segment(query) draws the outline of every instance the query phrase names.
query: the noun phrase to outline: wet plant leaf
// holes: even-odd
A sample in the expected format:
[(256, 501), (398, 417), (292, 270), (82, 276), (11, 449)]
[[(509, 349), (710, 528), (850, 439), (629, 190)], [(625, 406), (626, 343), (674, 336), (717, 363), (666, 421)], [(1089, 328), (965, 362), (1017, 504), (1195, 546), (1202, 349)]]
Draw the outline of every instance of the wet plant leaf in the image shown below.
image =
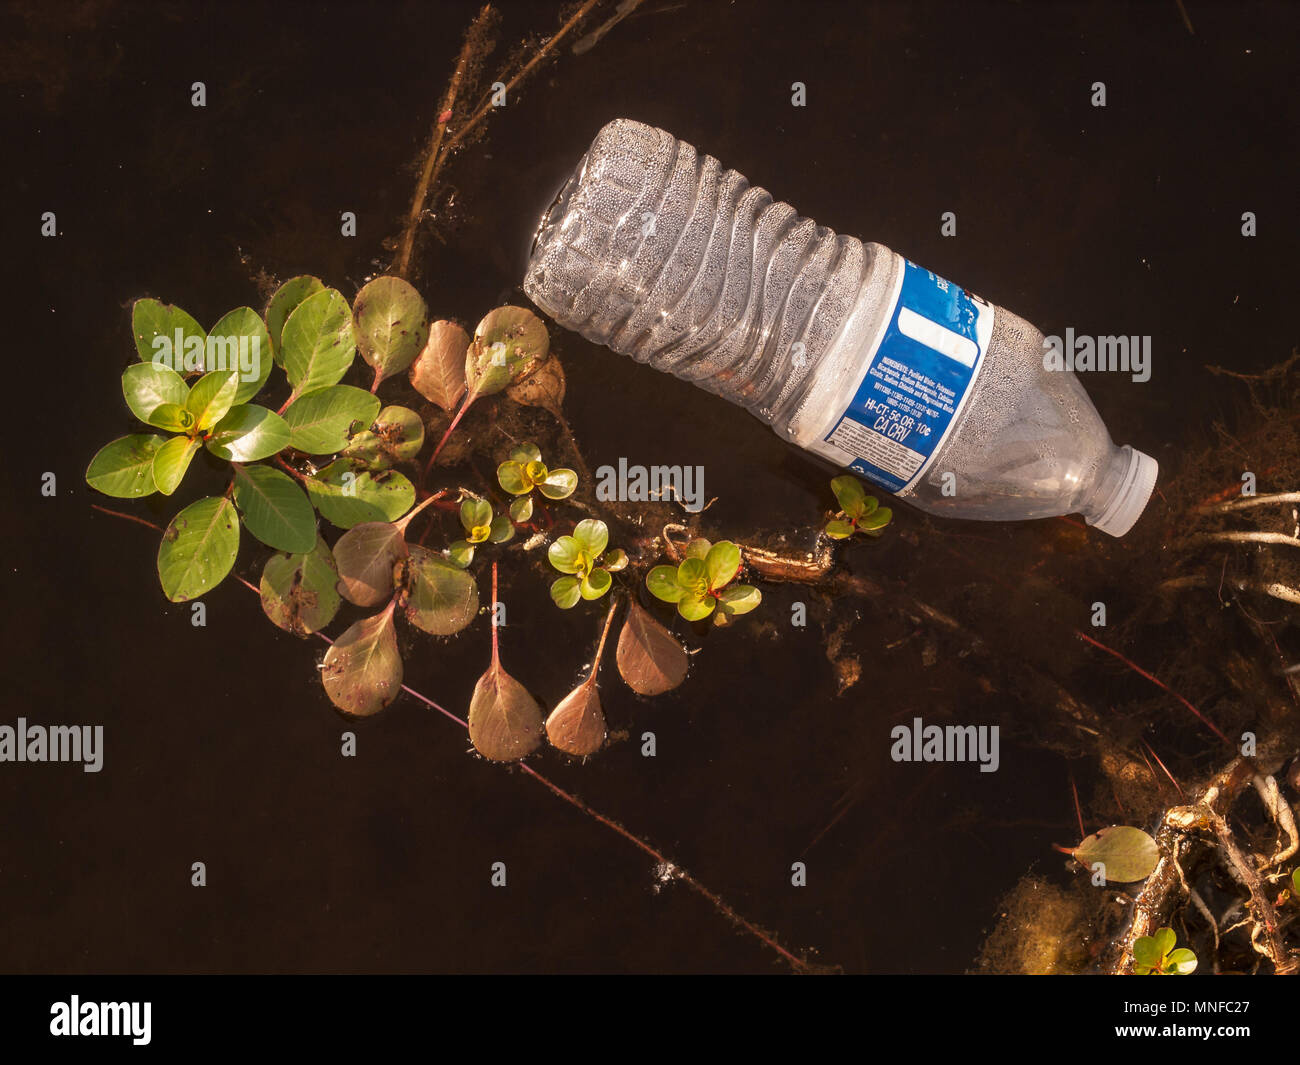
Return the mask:
[(165, 403), (182, 410), (190, 390), (183, 377), (171, 369), (146, 363), (137, 363), (127, 367), (122, 376), (122, 389), (125, 400), (132, 413), (141, 421), (149, 425), (151, 413)]
[(322, 681), (328, 696), (338, 709), (355, 716), (371, 716), (386, 707), (397, 695), (401, 686), (403, 667), (397, 644), (392, 604), (380, 613), (356, 622), (336, 640), (325, 655), (322, 670)]
[(514, 495), (523, 495), (531, 491), (533, 485), (526, 475), (524, 465), (517, 461), (509, 460), (499, 465), (497, 473), (498, 481), (502, 488)]
[(582, 598), (589, 601), (599, 599), (609, 591), (612, 585), (612, 575), (602, 567), (595, 567), (580, 580), (580, 594)]
[(282, 341), (282, 333), (285, 322), (294, 309), (307, 298), (319, 292), (325, 291), (326, 287), (318, 278), (308, 275), (301, 275), (287, 281), (275, 292), (268, 304), (265, 319), (272, 346), (273, 358), (276, 365), (283, 366)]
[(379, 415), (381, 405), (378, 398), (365, 390), (347, 385), (332, 385), (301, 394), (285, 411), (284, 419), (290, 430), (290, 446), (309, 455), (326, 455), (341, 452), (348, 446), (354, 425), (360, 430), (368, 428)]
[(669, 565), (660, 565), (654, 567), (647, 576), (646, 582), (648, 590), (657, 598), (666, 602), (676, 604), (687, 591), (677, 582), (677, 568)]
[(1106, 881), (1116, 883), (1130, 883), (1145, 879), (1153, 872), (1160, 859), (1159, 849), (1153, 838), (1142, 830), (1131, 826), (1112, 826), (1087, 837), (1073, 852), (1074, 858), (1089, 869), (1097, 862), (1103, 863)]
[(318, 534), (315, 546), (310, 553), (295, 554), (277, 553), (268, 560), (264, 568), (259, 588), (263, 610), (271, 621), (285, 631), (304, 636), (322, 629), (332, 621), (342, 601), (337, 591), (338, 573), (328, 545)]
[(685, 678), (689, 661), (685, 650), (672, 634), (647, 611), (636, 602), (632, 601), (618, 641), (616, 656), (619, 670), (624, 680), (634, 691), (647, 696), (658, 695), (678, 687)]
[(534, 314), (525, 308), (506, 306), (493, 310), (480, 321), (466, 356), (466, 375), (469, 395), (478, 397), (498, 393), (511, 383), (522, 379), (538, 367), (549, 351), (549, 340), (544, 323)]
[(851, 537), (855, 530), (851, 522), (840, 519), (833, 519), (826, 525), (825, 529), (826, 535), (833, 539), (842, 540)]
[(278, 550), (290, 553), (305, 553), (312, 550), (318, 538), (315, 513), (307, 497), (288, 475), (266, 466), (235, 466), (233, 496), (247, 530), (263, 543)]
[(711, 547), (704, 559), (708, 587), (716, 591), (728, 584), (736, 575), (739, 569), (741, 558), (740, 549), (731, 541), (720, 541)]
[(339, 528), (348, 529), (363, 522), (392, 522), (401, 517), (414, 504), (415, 490), (410, 481), (400, 473), (390, 470), (373, 474), (369, 471), (356, 469), (347, 459), (339, 459), (306, 480), (305, 485), (312, 503), (326, 519)]
[(473, 562), (475, 547), (464, 540), (458, 540), (449, 545), (446, 553), (449, 560), (462, 569), (467, 567)]
[[(132, 312), (132, 330), (138, 355), (142, 362), (152, 363), (156, 354), (161, 360), (168, 352), (167, 365), (180, 372), (189, 362), (196, 371), (203, 366), (203, 353), (206, 334), (193, 317), (179, 307), (162, 303), (154, 298), (136, 300)], [(166, 345), (154, 345), (157, 337), (167, 337)], [(181, 350), (176, 350), (177, 330), (180, 330)]]
[(577, 757), (585, 757), (596, 753), (603, 746), (606, 735), (606, 723), (596, 685), (584, 682), (567, 695), (546, 718), (545, 725), (548, 740), (555, 748)]
[(563, 469), (550, 470), (545, 479), (537, 485), (538, 491), (549, 500), (561, 500), (571, 496), (576, 489), (578, 482), (577, 474), (572, 469)]
[(234, 462), (252, 462), (275, 455), (289, 445), (291, 437), (290, 429), (282, 418), (267, 408), (254, 404), (243, 404), (230, 408), (223, 418), (213, 427), (206, 439), (207, 449), (219, 458)]
[(577, 540), (571, 536), (564, 535), (559, 537), (548, 546), (548, 559), (553, 567), (559, 572), (567, 574), (573, 574), (577, 572), (581, 553), (581, 547)]
[(713, 545), (707, 538), (699, 537), (690, 541), (683, 553), (683, 559), (688, 558), (696, 558), (702, 560), (706, 559)]
[(174, 433), (188, 432), (195, 427), (197, 419), (194, 414), (181, 405), (167, 402), (156, 405), (145, 420), (150, 426)]
[(352, 438), (344, 454), (372, 469), (386, 469), (399, 462), (411, 461), (419, 453), (424, 441), (424, 426), (418, 414), (406, 407), (393, 405), (386, 407), (378, 413), (370, 428), (362, 430)]
[(467, 534), (466, 538), (469, 543), (474, 544), (485, 542), (491, 536), (492, 506), (487, 501), (475, 499), (466, 499), (460, 504), (459, 515), (461, 523)]
[(427, 338), (427, 308), (424, 300), (410, 284), (397, 276), (385, 275), (371, 280), (357, 294), (353, 307), (354, 329), (358, 348), (364, 360), (377, 371), (378, 380), (407, 370), (424, 348)]
[(286, 373), (296, 397), (338, 383), (351, 365), (355, 354), (355, 343), (351, 308), (341, 293), (333, 289), (327, 289), (307, 297), (290, 313), (283, 327), (281, 349)]
[(871, 512), (859, 520), (857, 528), (862, 532), (871, 533), (877, 533), (890, 523), (892, 519), (892, 509), (885, 507), (873, 508)]
[(171, 496), (181, 482), (194, 456), (201, 446), (200, 441), (184, 436), (175, 436), (162, 445), (155, 454), (153, 465), (153, 478), (158, 491), (164, 495)]
[(239, 381), (233, 400), (233, 405), (245, 404), (259, 393), (267, 380), (273, 363), (271, 342), (268, 331), (260, 315), (250, 307), (241, 307), (227, 313), (208, 331), (211, 366), (204, 366), (209, 370), (238, 371)]
[(231, 408), (238, 386), (238, 374), (226, 371), (208, 372), (193, 385), (187, 398), (185, 409), (194, 416), (196, 429), (205, 430), (217, 424)]
[(517, 761), (532, 753), (540, 745), (544, 730), (543, 714), (537, 703), (523, 686), (494, 661), (477, 683), (471, 700), (468, 717), (469, 732), (472, 745), (486, 758), (499, 762)]
[(677, 609), (679, 614), (688, 621), (696, 621), (704, 619), (713, 613), (717, 602), (712, 596), (704, 595), (695, 595), (688, 592), (677, 602)]
[(585, 519), (577, 523), (572, 536), (577, 542), (581, 550), (593, 560), (598, 559), (608, 545), (609, 535), (608, 525), (599, 519)]
[(1194, 952), (1186, 948), (1178, 948), (1168, 953), (1164, 970), (1169, 975), (1189, 975), (1197, 969), (1198, 960)]
[(560, 415), (567, 388), (565, 374), (559, 359), (552, 355), (544, 360), (533, 373), (509, 385), (506, 390), (509, 398), (522, 405), (538, 407)]
[(762, 596), (760, 590), (753, 586), (745, 584), (736, 584), (723, 589), (718, 595), (718, 607), (723, 614), (729, 617), (747, 613), (755, 609), (761, 602)]
[(628, 565), (628, 557), (625, 551), (621, 549), (615, 549), (606, 553), (601, 560), (602, 567), (612, 573), (620, 571)]
[(709, 586), (707, 566), (703, 559), (696, 557), (687, 557), (677, 567), (677, 581), (684, 591), (691, 594), (702, 595), (706, 594)]
[(479, 597), (476, 579), (465, 570), (435, 553), (412, 544), (406, 574), (405, 614), (412, 625), (435, 636), (449, 636), (461, 631), (473, 621), (479, 609)]
[(411, 366), (410, 383), (423, 397), (449, 413), (453, 411), (466, 391), (465, 366), (470, 337), (463, 328), (449, 321), (435, 321), (430, 327), (426, 346)]
[(498, 515), (492, 519), (489, 528), (489, 534), (488, 538), (491, 543), (502, 543), (507, 542), (513, 538), (515, 533), (514, 527), (509, 517), (505, 515)]
[(580, 580), (574, 576), (562, 576), (554, 581), (550, 588), (550, 595), (555, 604), (562, 609), (571, 609), (582, 599)]
[(188, 505), (174, 517), (164, 533), (157, 557), (157, 568), (164, 593), (172, 602), (183, 602), (197, 598), (224, 580), (233, 566), (239, 546), (239, 519), (232, 502), (227, 498), (207, 497)]
[(365, 522), (352, 527), (336, 542), (333, 553), (339, 576), (339, 591), (348, 601), (363, 607), (376, 606), (394, 592), (393, 570), (396, 562), (408, 554), (403, 530), (388, 522)]
[(534, 507), (531, 497), (525, 497), (514, 500), (510, 505), (509, 510), (510, 518), (514, 521), (520, 523), (528, 522), (532, 516)]
[(166, 442), (165, 438), (154, 434), (133, 434), (116, 439), (100, 449), (92, 459), (85, 474), (86, 481), (92, 488), (114, 498), (137, 498), (149, 495), (157, 491), (153, 475), (153, 464), (157, 452)]
[(831, 487), (842, 512), (851, 519), (860, 516), (865, 510), (867, 497), (862, 483), (855, 477), (851, 475), (842, 475), (834, 478), (831, 482)]

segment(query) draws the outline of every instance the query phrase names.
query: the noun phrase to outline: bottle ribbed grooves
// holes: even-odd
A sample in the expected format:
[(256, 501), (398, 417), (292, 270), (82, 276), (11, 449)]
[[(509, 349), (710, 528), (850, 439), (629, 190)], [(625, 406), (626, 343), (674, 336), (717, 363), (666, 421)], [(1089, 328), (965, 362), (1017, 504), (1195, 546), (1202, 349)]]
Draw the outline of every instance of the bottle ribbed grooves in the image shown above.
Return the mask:
[(816, 225), (740, 175), (661, 130), (621, 118), (603, 127), (538, 228), (524, 286), (530, 297), (558, 323), (612, 349), (698, 384), (746, 407), (770, 422), (797, 396), (848, 315), (863, 278), (865, 259), (862, 243)]

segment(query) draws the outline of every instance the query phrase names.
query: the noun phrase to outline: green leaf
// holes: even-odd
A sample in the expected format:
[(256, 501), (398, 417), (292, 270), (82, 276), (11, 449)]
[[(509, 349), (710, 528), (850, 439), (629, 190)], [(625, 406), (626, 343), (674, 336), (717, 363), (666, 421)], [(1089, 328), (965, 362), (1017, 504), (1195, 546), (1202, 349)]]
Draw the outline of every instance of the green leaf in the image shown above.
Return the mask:
[(666, 628), (636, 602), (632, 601), (617, 645), (617, 662), (620, 673), (627, 684), (639, 694), (650, 696), (661, 694), (680, 685), (687, 673), (689, 660), (685, 650)]
[(761, 602), (762, 597), (759, 589), (749, 585), (740, 584), (730, 586), (722, 590), (718, 596), (718, 605), (725, 615), (732, 616), (748, 613), (757, 607)]
[[(206, 334), (193, 317), (179, 307), (164, 304), (155, 299), (148, 298), (135, 301), (132, 312), (132, 330), (140, 361), (170, 368), (180, 373), (197, 371), (203, 369)], [(180, 351), (176, 350), (177, 330), (180, 331)]]
[(267, 380), (273, 363), (271, 341), (266, 327), (258, 313), (249, 307), (241, 307), (227, 313), (208, 331), (208, 356), (204, 367), (209, 370), (237, 372), (239, 380), (232, 405), (245, 404), (259, 393)]
[(233, 462), (251, 462), (272, 456), (289, 446), (291, 433), (283, 418), (268, 409), (254, 404), (244, 404), (232, 407), (214, 427), (206, 440), (207, 449), (218, 457)]
[(390, 522), (365, 522), (354, 526), (340, 537), (333, 550), (339, 576), (339, 591), (348, 601), (363, 607), (375, 606), (394, 592), (394, 565), (408, 553), (403, 531)]
[(157, 490), (153, 475), (153, 463), (157, 452), (166, 442), (164, 438), (153, 434), (133, 434), (116, 439), (100, 449), (92, 459), (84, 477), (90, 486), (103, 494), (116, 498), (137, 498), (149, 495)]
[(577, 524), (572, 535), (584, 553), (588, 554), (593, 560), (599, 557), (604, 551), (608, 543), (609, 535), (608, 527), (603, 521), (596, 519), (584, 519)]
[(676, 604), (687, 591), (677, 582), (677, 567), (666, 565), (660, 565), (651, 569), (646, 579), (647, 588), (655, 597), (663, 601)]
[(577, 474), (572, 470), (563, 468), (550, 471), (545, 479), (537, 486), (540, 493), (547, 498), (553, 500), (560, 500), (571, 496), (576, 489), (578, 482)]
[(327, 289), (305, 298), (290, 314), (283, 327), (281, 350), (287, 376), (296, 397), (338, 383), (351, 365), (355, 354), (352, 314), (345, 298), (337, 290)]
[(273, 346), (273, 357), (276, 365), (283, 366), (282, 341), (282, 333), (285, 322), (291, 313), (308, 297), (325, 290), (326, 286), (318, 278), (308, 275), (300, 275), (284, 283), (272, 297), (268, 304), (265, 318), (269, 335)]
[(1152, 837), (1140, 829), (1129, 826), (1113, 826), (1102, 830), (1086, 838), (1073, 852), (1075, 859), (1090, 869), (1097, 861), (1103, 864), (1106, 881), (1116, 883), (1129, 883), (1143, 880), (1153, 872), (1160, 859), (1159, 848)]
[(1197, 969), (1198, 960), (1194, 952), (1186, 948), (1178, 948), (1168, 953), (1165, 966), (1166, 972), (1176, 975), (1189, 975)]
[(186, 401), (186, 409), (194, 416), (196, 428), (206, 430), (218, 423), (233, 406), (233, 400), (238, 388), (238, 374), (222, 371), (204, 374), (193, 386)]
[(741, 560), (741, 552), (733, 542), (723, 540), (713, 545), (704, 560), (709, 588), (715, 590), (725, 587), (737, 574)]
[(1297, 867), (1293, 872), (1291, 878), (1292, 889), (1293, 893), (1300, 895), (1300, 867)]
[(471, 700), (468, 717), (470, 739), (476, 749), (486, 758), (496, 761), (515, 761), (525, 757), (537, 748), (541, 741), (544, 725), (540, 707), (523, 686), (494, 662), (477, 683)]
[(156, 406), (145, 420), (150, 426), (170, 432), (189, 432), (196, 424), (196, 416), (184, 407), (173, 403), (165, 402)]
[(1164, 959), (1164, 952), (1157, 945), (1155, 938), (1150, 936), (1143, 936), (1134, 941), (1133, 956), (1135, 964), (1141, 974), (1159, 970)]
[(701, 537), (693, 539), (689, 542), (683, 554), (683, 558), (696, 558), (702, 560), (706, 559), (713, 545), (708, 539)]
[(581, 546), (573, 536), (564, 535), (557, 538), (548, 548), (548, 558), (553, 568), (562, 573), (572, 574), (577, 572), (579, 559), (581, 554)]
[(533, 485), (526, 477), (524, 467), (518, 460), (508, 460), (498, 467), (497, 474), (499, 483), (503, 489), (514, 495), (523, 495), (531, 491)]
[(834, 478), (831, 482), (831, 488), (840, 506), (841, 511), (851, 518), (857, 517), (864, 512), (866, 496), (862, 483), (855, 477), (851, 475), (841, 475)]
[(600, 567), (595, 567), (580, 581), (580, 593), (583, 599), (590, 600), (597, 600), (607, 593), (612, 585), (612, 577), (608, 571)]
[(326, 542), (318, 535), (314, 548), (308, 553), (293, 554), (277, 553), (268, 560), (264, 568), (259, 588), (263, 610), (272, 622), (285, 631), (304, 636), (320, 630), (330, 623), (338, 610), (341, 600), (337, 590), (338, 575), (332, 555)]
[(183, 478), (194, 456), (201, 446), (200, 441), (184, 436), (177, 436), (170, 439), (158, 449), (154, 457), (153, 468), (154, 482), (159, 492), (168, 496), (173, 494)]
[(463, 527), (468, 532), (485, 527), (489, 527), (492, 520), (492, 505), (486, 501), (477, 499), (466, 499), (460, 504), (459, 515)]
[(463, 569), (471, 565), (474, 555), (475, 547), (464, 540), (458, 540), (449, 545), (446, 553), (449, 561)]
[(356, 622), (337, 639), (326, 653), (321, 672), (323, 685), (330, 699), (341, 711), (356, 716), (370, 716), (380, 711), (396, 697), (401, 687), (403, 668), (397, 645), (392, 605), (379, 614)]
[(849, 521), (838, 519), (829, 521), (824, 530), (827, 536), (833, 539), (842, 540), (851, 537), (855, 530), (854, 526)]
[(697, 557), (688, 557), (681, 562), (677, 569), (677, 582), (685, 591), (698, 595), (703, 595), (709, 590), (707, 568), (705, 561)]
[(410, 284), (398, 277), (385, 275), (374, 279), (364, 286), (357, 295), (353, 308), (354, 326), (357, 344), (364, 360), (377, 370), (381, 379), (407, 370), (424, 348), (428, 335), (427, 308), (424, 300)]
[(498, 515), (492, 519), (490, 525), (489, 540), (493, 543), (502, 543), (507, 542), (513, 538), (515, 533), (514, 527), (507, 515)]
[(406, 569), (406, 586), (405, 609), (407, 620), (421, 630), (436, 636), (449, 636), (467, 627), (476, 617), (479, 607), (479, 598), (476, 580), (466, 570), (417, 545), (410, 546), (410, 562)]
[(122, 376), (122, 389), (125, 401), (132, 412), (139, 420), (149, 425), (150, 416), (157, 408), (165, 404), (183, 409), (190, 390), (182, 376), (171, 369), (146, 363), (137, 363), (128, 367)]
[(318, 536), (314, 511), (307, 497), (288, 475), (270, 467), (235, 465), (233, 498), (242, 515), (244, 524), (255, 537), (270, 547), (289, 553), (306, 553), (313, 549)]
[(526, 308), (506, 306), (492, 311), (480, 321), (466, 356), (466, 376), (470, 394), (475, 397), (489, 395), (502, 390), (513, 381), (520, 380), (539, 366), (549, 351), (549, 341), (544, 323)]
[(697, 596), (688, 592), (677, 602), (677, 608), (680, 615), (688, 621), (696, 621), (708, 617), (715, 609), (716, 600), (710, 595)]
[(533, 512), (533, 501), (531, 497), (527, 496), (512, 501), (509, 508), (510, 519), (521, 524), (527, 522), (531, 519)]
[(304, 393), (285, 410), (284, 419), (290, 430), (290, 446), (309, 455), (324, 455), (338, 453), (348, 446), (354, 424), (365, 430), (374, 423), (380, 411), (380, 399), (365, 390), (347, 385), (334, 385)]
[(183, 602), (197, 598), (224, 580), (233, 566), (239, 546), (239, 520), (232, 502), (227, 498), (206, 497), (191, 504), (178, 513), (165, 530), (157, 559), (157, 568), (164, 593), (172, 602)]
[(628, 557), (625, 551), (621, 549), (615, 549), (605, 554), (602, 560), (602, 566), (611, 573), (620, 571), (628, 565)]
[(861, 531), (869, 533), (877, 532), (889, 524), (892, 519), (892, 509), (885, 507), (875, 509), (859, 520), (857, 528)]
[(390, 470), (377, 473), (355, 469), (347, 459), (339, 459), (308, 479), (305, 484), (311, 501), (324, 517), (338, 528), (347, 529), (366, 521), (395, 521), (408, 511), (415, 500), (415, 490), (410, 481), (400, 473)]
[(1177, 939), (1176, 934), (1172, 928), (1162, 927), (1153, 936), (1155, 947), (1162, 958), (1176, 947)]
[(553, 601), (562, 609), (571, 609), (581, 600), (581, 587), (578, 578), (574, 576), (563, 576), (556, 579), (550, 586), (550, 594)]
[(540, 450), (536, 444), (531, 442), (526, 442), (515, 447), (510, 453), (509, 458), (513, 461), (523, 465), (533, 462), (540, 462), (542, 457)]
[(406, 407), (394, 405), (380, 411), (370, 429), (363, 430), (353, 437), (344, 453), (372, 469), (388, 468), (396, 463), (410, 461), (418, 454), (424, 442), (424, 426), (418, 414)]

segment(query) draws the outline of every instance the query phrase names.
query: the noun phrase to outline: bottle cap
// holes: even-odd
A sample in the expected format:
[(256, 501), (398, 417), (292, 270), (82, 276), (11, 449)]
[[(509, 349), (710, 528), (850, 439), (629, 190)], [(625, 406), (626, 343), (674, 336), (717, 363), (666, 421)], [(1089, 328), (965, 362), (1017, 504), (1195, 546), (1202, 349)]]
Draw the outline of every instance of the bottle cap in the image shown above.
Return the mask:
[(1132, 528), (1142, 513), (1152, 493), (1158, 474), (1158, 462), (1142, 452), (1125, 445), (1124, 450), (1129, 451), (1129, 462), (1122, 482), (1104, 513), (1093, 523), (1097, 529), (1115, 537), (1122, 537)]

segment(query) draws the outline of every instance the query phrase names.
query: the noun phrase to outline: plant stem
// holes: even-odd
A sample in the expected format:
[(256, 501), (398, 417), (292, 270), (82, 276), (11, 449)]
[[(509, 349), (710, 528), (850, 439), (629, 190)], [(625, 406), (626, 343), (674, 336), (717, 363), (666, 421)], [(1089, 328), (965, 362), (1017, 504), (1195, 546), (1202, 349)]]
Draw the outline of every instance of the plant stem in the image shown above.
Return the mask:
[(1217, 505), (1201, 508), (1203, 509), (1223, 512), (1237, 510), (1259, 505), (1289, 503), (1300, 503), (1300, 492), (1284, 492), (1246, 497)]
[(431, 455), (423, 471), (422, 479), (427, 478), (438, 456), (452, 433), (476, 397), (476, 393), (468, 392), (460, 407)]
[(442, 499), (447, 493), (448, 489), (442, 489), (428, 497), (413, 508), (403, 517), (394, 523), (397, 529), (404, 535), (407, 528), (412, 520), (427, 507)]
[(582, 687), (588, 687), (594, 685), (599, 671), (603, 652), (613, 619), (619, 605), (619, 601), (616, 595), (611, 597), (612, 601), (604, 623), (590, 674), (584, 682)]
[(499, 641), (497, 619), (498, 593), (498, 566), (495, 559), (492, 564), (492, 664), (494, 669), (499, 669)]
[(108, 515), (114, 516), (146, 526), (158, 532), (164, 532), (162, 527), (146, 519), (130, 514), (109, 509), (97, 504), (91, 504), (92, 508)]
[(375, 367), (374, 378), (370, 390), (371, 394), (376, 394), (378, 388), (385, 377), (384, 373), (381, 367)]

